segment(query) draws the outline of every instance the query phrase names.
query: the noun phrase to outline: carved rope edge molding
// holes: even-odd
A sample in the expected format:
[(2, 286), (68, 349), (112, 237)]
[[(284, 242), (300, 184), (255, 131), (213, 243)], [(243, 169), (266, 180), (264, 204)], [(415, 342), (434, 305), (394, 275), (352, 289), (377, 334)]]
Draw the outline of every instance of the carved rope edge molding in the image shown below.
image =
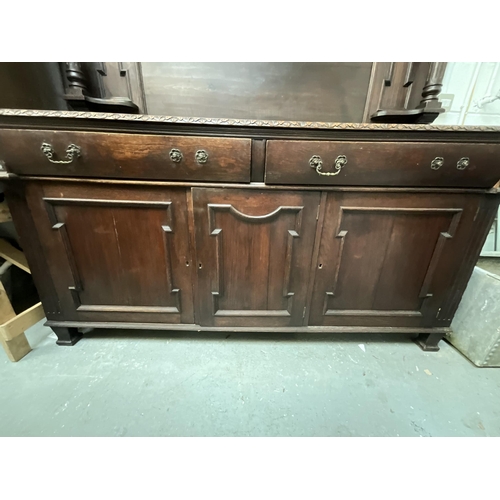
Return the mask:
[(172, 123), (199, 124), (226, 126), (297, 128), (349, 130), (375, 130), (452, 131), (500, 132), (500, 126), (465, 126), (455, 125), (407, 124), (361, 123), (317, 122), (299, 121), (265, 120), (218, 118), (184, 117), (157, 115), (127, 114), (90, 112), (13, 109), (0, 109), (0, 116), (42, 117), (55, 118), (73, 118), (138, 122)]

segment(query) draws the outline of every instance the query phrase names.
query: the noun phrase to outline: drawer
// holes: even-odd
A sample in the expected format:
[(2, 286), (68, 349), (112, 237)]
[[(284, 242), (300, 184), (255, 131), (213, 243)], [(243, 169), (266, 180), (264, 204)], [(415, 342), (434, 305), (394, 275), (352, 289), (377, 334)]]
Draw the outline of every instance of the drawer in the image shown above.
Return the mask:
[[(245, 139), (126, 134), (85, 132), (15, 130), (0, 130), (0, 161), (5, 162), (7, 171), (22, 175), (87, 177), (196, 181), (250, 182), (251, 140)], [(66, 160), (66, 151), (69, 145), (74, 144), (80, 149), (80, 156), (76, 157), (69, 163), (52, 163), (41, 149), (43, 143), (50, 145), (51, 151), (47, 146), (47, 155), (52, 151), (52, 161)]]
[[(335, 185), (365, 186), (464, 187), (491, 188), (500, 178), (500, 144), (468, 144), (401, 142), (358, 142), (336, 141), (287, 141), (273, 140), (267, 142), (266, 161), (266, 183), (271, 184)], [(320, 175), (312, 165), (319, 166), (322, 173), (337, 173), (337, 175)]]

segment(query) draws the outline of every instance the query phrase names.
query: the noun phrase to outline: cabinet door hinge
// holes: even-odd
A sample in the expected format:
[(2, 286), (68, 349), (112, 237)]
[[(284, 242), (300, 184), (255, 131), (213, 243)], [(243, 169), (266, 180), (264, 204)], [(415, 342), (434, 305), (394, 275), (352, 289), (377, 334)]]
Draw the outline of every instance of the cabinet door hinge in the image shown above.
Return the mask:
[(303, 320), (305, 318), (306, 312), (306, 305), (303, 310)]
[(320, 219), (319, 218), (319, 216), (321, 204), (319, 205), (318, 205), (316, 217), (316, 220)]

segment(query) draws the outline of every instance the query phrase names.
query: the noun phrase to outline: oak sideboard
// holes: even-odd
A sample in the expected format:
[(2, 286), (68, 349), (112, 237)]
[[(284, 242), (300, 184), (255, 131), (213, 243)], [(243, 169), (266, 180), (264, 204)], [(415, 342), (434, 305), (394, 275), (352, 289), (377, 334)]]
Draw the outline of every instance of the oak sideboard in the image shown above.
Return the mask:
[(450, 331), (450, 324), (492, 223), (500, 200), (495, 184), (500, 180), (500, 128), (423, 125), (292, 122), (4, 109), (0, 111), (0, 173), (11, 212), (48, 320), (47, 324), (57, 333), (59, 345), (72, 345), (81, 337), (80, 328), (119, 328), (204, 331), (369, 333), (382, 332), (409, 333), (425, 350), (437, 350), (439, 340)]

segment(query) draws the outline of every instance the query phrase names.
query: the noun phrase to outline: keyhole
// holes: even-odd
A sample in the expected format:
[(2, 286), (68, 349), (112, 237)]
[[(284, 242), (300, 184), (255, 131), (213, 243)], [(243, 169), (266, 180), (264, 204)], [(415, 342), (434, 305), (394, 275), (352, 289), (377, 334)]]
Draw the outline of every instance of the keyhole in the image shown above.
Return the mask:
[(320, 270), (323, 266), (323, 265), (321, 262), (318, 266)]
[(200, 262), (198, 267), (200, 268), (198, 269), (202, 269), (202, 265)]
[(186, 266), (190, 267), (189, 266), (189, 261), (186, 261)]

